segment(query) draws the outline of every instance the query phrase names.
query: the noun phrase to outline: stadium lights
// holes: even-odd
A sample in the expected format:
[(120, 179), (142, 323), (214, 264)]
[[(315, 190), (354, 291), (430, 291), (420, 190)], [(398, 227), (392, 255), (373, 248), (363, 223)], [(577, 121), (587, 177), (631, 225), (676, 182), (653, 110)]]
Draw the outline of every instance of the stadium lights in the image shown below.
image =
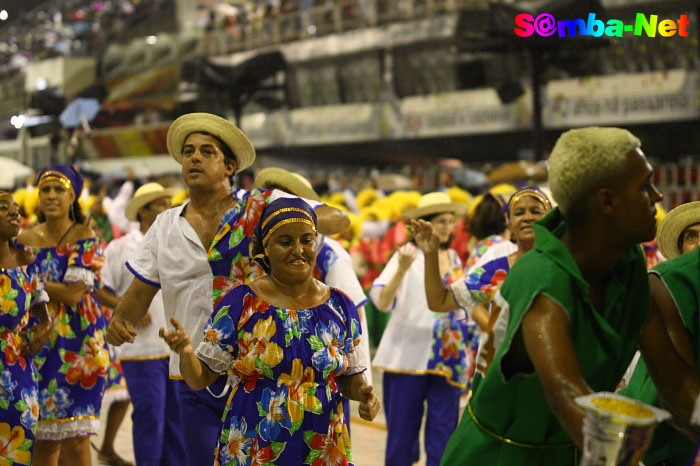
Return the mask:
[(21, 115), (12, 116), (10, 121), (13, 126), (17, 129), (21, 129), (25, 122), (25, 116), (20, 114)]

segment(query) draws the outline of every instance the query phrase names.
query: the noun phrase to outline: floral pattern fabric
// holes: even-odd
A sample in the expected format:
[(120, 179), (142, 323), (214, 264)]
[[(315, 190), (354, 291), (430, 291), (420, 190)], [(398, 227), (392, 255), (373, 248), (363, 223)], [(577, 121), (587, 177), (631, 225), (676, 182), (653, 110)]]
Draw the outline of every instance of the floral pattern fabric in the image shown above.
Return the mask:
[(475, 244), (470, 252), (469, 258), (466, 263), (465, 270), (468, 270), (475, 265), (478, 261), (485, 253), (490, 247), (506, 240), (501, 235), (491, 235)]
[(240, 284), (247, 283), (265, 274), (261, 266), (253, 258), (252, 249), (254, 236), (254, 230), (261, 217), (263, 210), (271, 200), (272, 190), (256, 190), (249, 191), (239, 190), (233, 194), (237, 201), (236, 205), (225, 213), (223, 217), (217, 233), (208, 251), (208, 259), (214, 276), (213, 289), (213, 298), (215, 306), (231, 289)]
[[(469, 391), (471, 377), (473, 373), (476, 353), (474, 338), (470, 339), (474, 332), (472, 325), (463, 317), (463, 313), (456, 311), (442, 313), (434, 313), (435, 321), (433, 329), (433, 338), (427, 368), (429, 372), (437, 372), (445, 376), (450, 384)], [(462, 278), (461, 261), (455, 251), (450, 250), (450, 268), (443, 277), (443, 283), (447, 287)]]
[(37, 376), (35, 367), (31, 358), (22, 354), (21, 349), (24, 339), (21, 332), (30, 326), (30, 307), (47, 302), (48, 298), (44, 292), (44, 283), (39, 269), (36, 263), (6, 270), (0, 268), (0, 350), (0, 417), (0, 465), (29, 465), (31, 461), (31, 454), (39, 412)]
[(86, 283), (86, 290), (76, 306), (71, 307), (57, 300), (49, 301), (49, 313), (53, 320), (54, 327), (47, 343), (35, 360), (40, 374), (39, 389), (40, 417), (37, 432), (37, 439), (59, 440), (87, 433), (95, 433), (99, 425), (99, 410), (110, 363), (109, 353), (105, 339), (106, 320), (101, 307), (94, 294), (101, 285), (98, 273), (104, 263), (103, 251), (97, 239), (93, 238), (55, 247), (36, 249), (35, 253), (42, 272), (46, 274), (47, 280), (61, 283), (79, 281)]
[(328, 302), (310, 309), (294, 310), (278, 308), (263, 301), (245, 284), (234, 289), (221, 300), (205, 328), (205, 338), (196, 351), (197, 356), (216, 372), (231, 371), (239, 380), (227, 405), (215, 459), (215, 465), (350, 465), (352, 460), (351, 447), (336, 378), (361, 372), (353, 363), (355, 346), (359, 343), (360, 333), (359, 317), (352, 301), (338, 289), (332, 289)]
[(465, 280), (466, 286), (475, 300), (479, 302), (488, 302), (492, 301), (496, 293), (500, 288), (510, 269), (507, 256), (502, 256), (479, 266), (475, 266), (468, 270), (468, 274)]

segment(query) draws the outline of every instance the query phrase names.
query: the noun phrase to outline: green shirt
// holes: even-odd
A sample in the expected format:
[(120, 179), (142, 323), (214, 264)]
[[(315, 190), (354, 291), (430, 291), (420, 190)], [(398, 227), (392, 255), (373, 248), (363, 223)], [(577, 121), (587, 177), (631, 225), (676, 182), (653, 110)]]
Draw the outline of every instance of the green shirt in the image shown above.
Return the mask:
[[(698, 249), (657, 265), (652, 272), (660, 278), (673, 299), (680, 314), (681, 318), (691, 337), (697, 367), (700, 369), (700, 361), (697, 357), (700, 353), (700, 326), (698, 308), (700, 304), (700, 247)], [(693, 453), (695, 445), (665, 422), (656, 428), (653, 440), (644, 457), (644, 462), (647, 466), (651, 466), (665, 461), (671, 465), (687, 465)], [(653, 383), (643, 360), (639, 360), (628, 387), (620, 392), (625, 395), (653, 405), (660, 406), (656, 388)]]
[(649, 309), (649, 291), (644, 258), (639, 247), (630, 247), (606, 277), (603, 308), (599, 311), (594, 308), (588, 298), (589, 287), (570, 253), (559, 239), (567, 228), (560, 211), (556, 209), (534, 226), (536, 238), (533, 249), (521, 257), (511, 270), (495, 300), (501, 311), (493, 331), (496, 351), (492, 362), (485, 375), (478, 374), (475, 378), (473, 396), (458, 428), (450, 439), (442, 460), (443, 465), (481, 464), (511, 466), (575, 464), (578, 456), (577, 450), (549, 407), (544, 390), (536, 373), (518, 373), (506, 381), (501, 364), (526, 313), (537, 296), (541, 293), (560, 305), (569, 317), (570, 334), (584, 378), (594, 391), (614, 390), (636, 351), (638, 338)]

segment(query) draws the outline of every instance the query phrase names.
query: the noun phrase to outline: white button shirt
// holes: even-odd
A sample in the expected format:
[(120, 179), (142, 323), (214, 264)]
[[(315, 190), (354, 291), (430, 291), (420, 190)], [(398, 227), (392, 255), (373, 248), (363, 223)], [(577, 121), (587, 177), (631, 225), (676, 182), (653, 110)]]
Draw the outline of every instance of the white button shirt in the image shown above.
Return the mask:
[[(189, 333), (193, 346), (197, 347), (203, 338), (203, 329), (212, 312), (212, 291), (213, 275), (207, 259), (207, 251), (202, 244), (196, 232), (182, 214), (187, 203), (160, 213), (145, 235), (140, 250), (127, 261), (127, 267), (137, 278), (150, 285), (161, 288), (165, 317), (168, 328), (173, 329), (169, 319), (174, 316)], [(171, 378), (181, 378), (179, 367), (179, 355), (171, 353), (169, 370)]]
[[(148, 310), (152, 320), (148, 326), (142, 327), (137, 327), (138, 334), (132, 344), (127, 343), (119, 347), (116, 354), (123, 360), (154, 359), (160, 357), (167, 357), (170, 352), (169, 347), (158, 335), (159, 329), (166, 326), (162, 294), (160, 290), (155, 296)], [(104, 284), (111, 289), (120, 297), (125, 293), (134, 277), (126, 267), (127, 260), (137, 252), (143, 240), (144, 236), (140, 230), (134, 230), (126, 235), (109, 243), (105, 251), (105, 264), (101, 271), (101, 276)]]

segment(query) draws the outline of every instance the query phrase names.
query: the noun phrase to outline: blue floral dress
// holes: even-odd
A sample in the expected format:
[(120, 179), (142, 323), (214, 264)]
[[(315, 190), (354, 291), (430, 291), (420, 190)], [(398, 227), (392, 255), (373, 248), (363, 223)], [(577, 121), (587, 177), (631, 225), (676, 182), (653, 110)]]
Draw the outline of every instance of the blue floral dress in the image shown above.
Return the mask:
[(352, 461), (350, 441), (336, 378), (342, 375), (355, 375), (365, 370), (359, 364), (354, 348), (359, 342), (360, 330), (358, 313), (350, 298), (332, 287), (330, 298), (323, 304), (313, 308), (301, 310), (282, 309), (266, 303), (253, 292), (247, 284), (233, 289), (221, 300), (204, 330), (205, 338), (196, 351), (196, 355), (215, 372), (231, 371), (238, 380), (229, 398), (214, 461), (214, 465), (349, 465)]
[(85, 434), (96, 434), (99, 429), (99, 412), (110, 362), (109, 355), (105, 339), (106, 319), (94, 293), (101, 286), (97, 276), (104, 263), (103, 251), (97, 239), (92, 238), (56, 247), (35, 249), (36, 259), (48, 281), (68, 283), (81, 281), (86, 284), (86, 291), (75, 308), (53, 299), (49, 304), (49, 313), (53, 320), (54, 327), (47, 344), (35, 360), (40, 375), (39, 388), (40, 415), (36, 437), (41, 440), (61, 440)]
[(30, 326), (30, 309), (39, 304), (48, 302), (48, 297), (44, 291), (44, 283), (36, 263), (11, 269), (0, 269), (0, 350), (0, 428), (0, 465), (30, 464), (35, 431), (39, 413), (36, 369), (30, 357), (22, 355), (21, 350), (23, 339), (21, 332)]

